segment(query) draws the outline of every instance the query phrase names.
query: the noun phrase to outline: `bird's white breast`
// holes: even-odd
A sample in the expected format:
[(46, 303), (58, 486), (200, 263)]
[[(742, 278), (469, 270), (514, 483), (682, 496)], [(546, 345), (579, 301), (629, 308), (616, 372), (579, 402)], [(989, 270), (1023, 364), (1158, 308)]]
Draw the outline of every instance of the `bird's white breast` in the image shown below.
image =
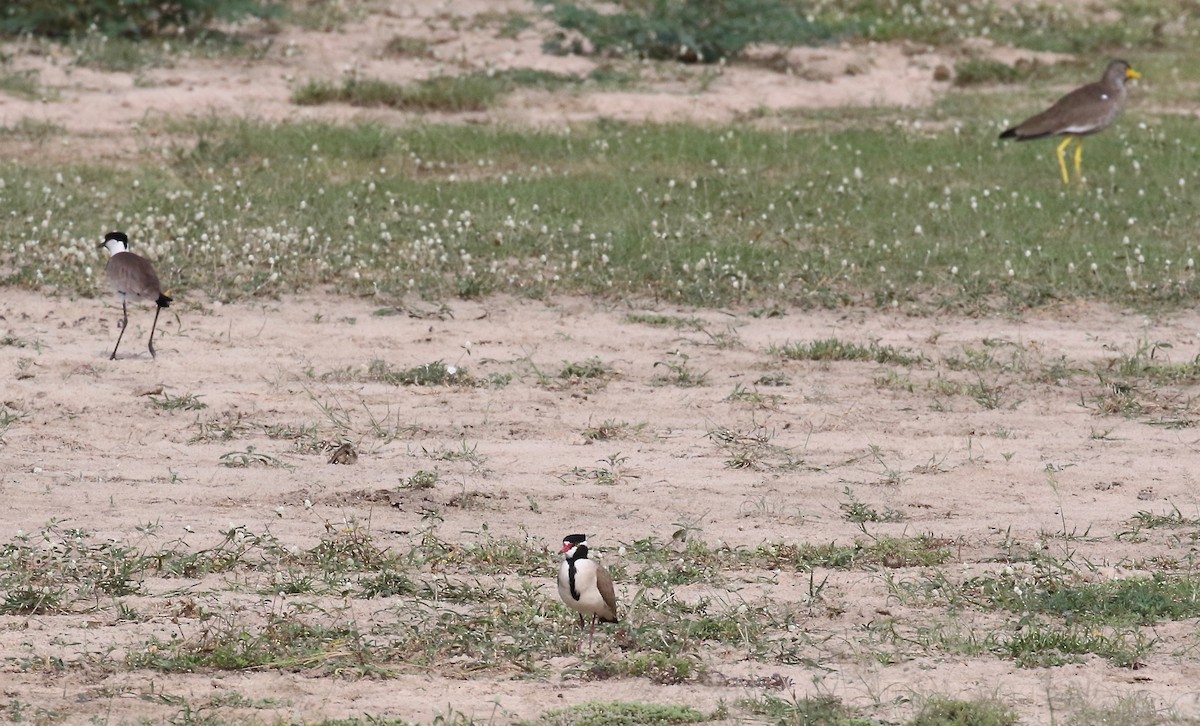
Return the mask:
[(588, 559), (580, 559), (575, 562), (575, 592), (579, 594), (578, 601), (571, 592), (569, 572), (570, 564), (566, 559), (561, 563), (558, 581), (558, 588), (560, 596), (565, 603), (574, 610), (586, 614), (593, 614), (601, 612), (607, 612), (608, 608), (596, 584), (597, 580), (597, 564)]

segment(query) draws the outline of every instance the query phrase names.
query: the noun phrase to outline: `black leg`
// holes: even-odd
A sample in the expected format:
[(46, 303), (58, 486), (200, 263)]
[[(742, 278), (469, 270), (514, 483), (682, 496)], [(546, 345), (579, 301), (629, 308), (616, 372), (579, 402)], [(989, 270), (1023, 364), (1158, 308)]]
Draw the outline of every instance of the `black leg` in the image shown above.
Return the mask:
[(158, 317), (162, 307), (156, 306), (156, 311), (149, 339), (149, 351), (151, 354), (152, 358), (156, 358), (156, 356), (153, 344), (153, 339)]
[(120, 332), (116, 344), (112, 353), (110, 356), (110, 360), (115, 360), (117, 351), (118, 348), (128, 323), (127, 304), (123, 297), (122, 302), (123, 319)]

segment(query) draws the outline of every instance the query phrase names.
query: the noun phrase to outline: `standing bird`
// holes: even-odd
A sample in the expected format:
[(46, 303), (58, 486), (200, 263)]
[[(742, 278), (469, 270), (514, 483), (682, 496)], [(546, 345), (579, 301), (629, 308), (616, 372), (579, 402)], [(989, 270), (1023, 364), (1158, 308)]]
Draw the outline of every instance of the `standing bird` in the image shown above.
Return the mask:
[(106, 277), (111, 287), (117, 292), (122, 302), (123, 320), (117, 342), (109, 360), (115, 360), (118, 348), (128, 323), (127, 304), (129, 300), (150, 300), (156, 303), (155, 316), (150, 335), (148, 348), (152, 358), (156, 357), (153, 340), (159, 312), (172, 302), (172, 298), (163, 293), (158, 277), (151, 263), (146, 259), (128, 251), (128, 239), (126, 234), (121, 232), (111, 232), (105, 235), (104, 242), (99, 245), (109, 252), (110, 256), (105, 268)]
[(1100, 81), (1085, 85), (1067, 94), (1048, 109), (1001, 133), (1000, 139), (1015, 138), (1022, 141), (1052, 136), (1065, 136), (1065, 140), (1057, 147), (1057, 156), (1064, 184), (1070, 184), (1065, 157), (1068, 145), (1077, 138), (1074, 159), (1076, 178), (1081, 180), (1081, 168), (1083, 137), (1102, 131), (1114, 122), (1124, 106), (1127, 97), (1126, 80), (1141, 78), (1141, 74), (1136, 71), (1124, 60), (1113, 60), (1108, 65)]
[(560, 596), (566, 605), (578, 612), (581, 631), (585, 628), (585, 615), (592, 615), (591, 629), (589, 635), (589, 648), (591, 647), (596, 622), (618, 623), (617, 605), (612, 578), (604, 567), (588, 558), (588, 546), (586, 534), (572, 534), (565, 537), (560, 552), (563, 556), (557, 583)]

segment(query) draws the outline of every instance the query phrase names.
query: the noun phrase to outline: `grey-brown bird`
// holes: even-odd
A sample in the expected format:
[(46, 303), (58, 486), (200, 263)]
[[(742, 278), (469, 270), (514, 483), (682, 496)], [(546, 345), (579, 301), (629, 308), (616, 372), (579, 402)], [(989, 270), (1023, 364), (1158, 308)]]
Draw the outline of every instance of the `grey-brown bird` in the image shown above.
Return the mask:
[(1120, 113), (1127, 98), (1126, 80), (1141, 78), (1141, 74), (1136, 71), (1125, 60), (1112, 60), (1100, 80), (1078, 88), (1064, 96), (1048, 109), (1001, 133), (1000, 139), (1014, 138), (1021, 142), (1051, 136), (1066, 136), (1056, 152), (1064, 184), (1070, 183), (1065, 156), (1071, 142), (1078, 139), (1074, 156), (1076, 178), (1081, 179), (1081, 168), (1083, 137), (1102, 131), (1113, 123)]
[(557, 583), (560, 596), (566, 605), (578, 613), (581, 632), (585, 626), (585, 616), (591, 615), (591, 629), (589, 635), (589, 648), (592, 644), (596, 622), (618, 623), (617, 604), (612, 578), (603, 566), (588, 558), (588, 542), (585, 534), (572, 534), (565, 537), (560, 552), (563, 556)]
[(110, 256), (105, 268), (106, 278), (121, 299), (123, 318), (119, 336), (110, 358), (115, 360), (120, 343), (128, 323), (127, 301), (152, 301), (156, 304), (154, 321), (151, 328), (148, 347), (152, 358), (156, 357), (153, 339), (160, 310), (170, 305), (172, 298), (164, 294), (153, 266), (147, 259), (128, 251), (128, 236), (121, 232), (109, 232), (99, 246), (108, 251)]

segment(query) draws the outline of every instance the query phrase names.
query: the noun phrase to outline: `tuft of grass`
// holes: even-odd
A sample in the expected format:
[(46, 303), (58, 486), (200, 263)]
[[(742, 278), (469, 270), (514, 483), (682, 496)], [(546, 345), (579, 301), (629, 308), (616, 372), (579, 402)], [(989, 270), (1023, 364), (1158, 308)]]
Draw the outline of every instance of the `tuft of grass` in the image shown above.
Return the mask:
[(974, 579), (965, 585), (991, 605), (1017, 612), (1029, 612), (1108, 625), (1152, 624), (1164, 620), (1176, 621), (1200, 617), (1200, 577), (1183, 575), (1175, 576), (1156, 574), (1150, 577), (1132, 577), (1094, 582), (1076, 581), (1061, 574), (1048, 572), (1022, 576), (1016, 573), (1000, 577)]
[(953, 557), (947, 541), (926, 534), (915, 538), (878, 537), (868, 540), (858, 540), (851, 545), (838, 545), (833, 543), (821, 545), (808, 544), (766, 543), (756, 548), (751, 555), (752, 560), (772, 569), (784, 567), (805, 571), (818, 567), (834, 569), (925, 567), (943, 564)]
[(624, 321), (628, 323), (645, 325), (653, 327), (668, 327), (680, 330), (689, 330), (698, 331), (703, 329), (704, 325), (703, 321), (694, 317), (686, 317), (654, 313), (632, 313), (625, 316)]
[(388, 40), (383, 49), (383, 54), (392, 57), (423, 58), (431, 58), (433, 54), (428, 39), (420, 37), (397, 35)]
[(29, 413), (11, 408), (7, 403), (0, 403), (0, 443), (2, 443), (5, 435), (13, 425), (29, 417)]
[(37, 100), (43, 97), (43, 92), (38, 82), (36, 71), (6, 71), (0, 70), (0, 93), (24, 100)]
[(277, 467), (287, 467), (282, 461), (271, 455), (256, 451), (254, 445), (248, 445), (244, 451), (236, 451), (228, 452), (220, 456), (220, 465), (232, 468), (249, 468), (254, 466)]
[(363, 107), (385, 107), (397, 110), (454, 113), (483, 111), (493, 106), (504, 91), (500, 83), (484, 74), (473, 74), (465, 76), (440, 76), (409, 84), (397, 84), (381, 80), (351, 77), (338, 84), (322, 81), (311, 81), (294, 90), (291, 99), (296, 105), (320, 105), (340, 103)]
[(953, 84), (960, 87), (988, 84), (998, 84), (1024, 82), (1038, 75), (1042, 67), (1037, 62), (1019, 61), (1013, 65), (988, 58), (973, 57), (966, 60), (955, 62)]
[(881, 513), (873, 507), (858, 500), (851, 489), (847, 486), (843, 491), (848, 500), (839, 503), (839, 508), (843, 513), (843, 518), (847, 521), (860, 524), (868, 522), (896, 522), (903, 521), (904, 517), (902, 513), (890, 508)]
[(736, 703), (736, 707), (753, 715), (765, 717), (774, 723), (792, 725), (851, 726), (870, 726), (873, 722), (858, 716), (858, 712), (834, 696), (797, 697), (794, 693), (790, 698), (785, 698), (769, 693), (763, 693), (759, 696), (739, 699)]
[(686, 705), (665, 705), (634, 702), (614, 702), (589, 702), (544, 713), (533, 722), (524, 722), (526, 726), (665, 726), (669, 724), (681, 724), (696, 723), (708, 720), (705, 715)]
[(804, 343), (788, 343), (778, 347), (773, 345), (769, 353), (791, 360), (842, 361), (861, 361), (908, 366), (918, 365), (925, 360), (920, 354), (904, 351), (891, 346), (881, 346), (876, 340), (865, 346), (832, 338), (828, 338)]
[(164, 391), (160, 397), (151, 396), (147, 399), (153, 407), (161, 410), (172, 411), (178, 410), (193, 411), (206, 409), (208, 405), (199, 400), (199, 396), (189, 393), (177, 396), (173, 396), (169, 393)]
[(588, 382), (602, 382), (614, 376), (615, 370), (597, 357), (592, 357), (585, 360), (574, 362), (564, 361), (563, 366), (559, 373), (559, 378), (569, 384)]
[(440, 474), (436, 471), (419, 470), (410, 477), (403, 481), (400, 488), (420, 490), (435, 488), (441, 480)]
[(401, 386), (472, 385), (473, 380), (465, 370), (455, 365), (448, 365), (440, 360), (400, 370), (393, 370), (387, 362), (376, 359), (369, 364), (367, 375), (369, 380)]
[(1058, 626), (1035, 622), (1030, 622), (1024, 629), (1008, 638), (1003, 644), (1005, 651), (1022, 667), (1050, 667), (1082, 662), (1081, 656), (1096, 655), (1121, 668), (1136, 669), (1143, 666), (1145, 657), (1153, 648), (1153, 640), (1136, 630), (1123, 633), (1106, 633), (1091, 627), (1075, 626)]
[(381, 107), (407, 111), (424, 112), (459, 113), (485, 111), (499, 104), (503, 98), (517, 88), (530, 88), (553, 90), (579, 85), (592, 78), (611, 84), (615, 83), (593, 74), (589, 79), (545, 71), (518, 68), (499, 72), (481, 72), (462, 75), (437, 76), (412, 83), (398, 84), (382, 80), (352, 76), (338, 83), (315, 80), (304, 83), (292, 92), (291, 101), (298, 105), (319, 105), (342, 103), (360, 107)]
[(295, 672), (310, 672), (318, 674), (350, 673), (367, 674), (379, 671), (381, 666), (370, 641), (350, 625), (325, 625), (295, 616), (272, 614), (261, 626), (235, 615), (217, 616), (208, 619), (195, 634), (163, 640), (155, 636), (140, 647), (131, 648), (126, 655), (126, 664), (132, 668), (142, 668), (171, 673), (188, 673), (200, 670), (239, 671), (266, 668)]
[[(1138, 512), (1131, 520), (1140, 528), (1147, 528), (1166, 527), (1170, 528), (1187, 527), (1200, 527), (1200, 517), (1185, 517), (1177, 506), (1172, 505), (1172, 510), (1166, 513), (1158, 514), (1143, 510)], [(4, 420), (0, 419), (0, 427)]]
[(582, 434), (585, 439), (591, 441), (604, 441), (623, 438), (634, 438), (645, 428), (645, 424), (641, 423), (634, 425), (624, 421), (619, 421), (612, 419), (608, 419), (597, 425), (590, 425), (585, 428)]
[(907, 726), (1014, 726), (1020, 722), (1018, 715), (1010, 708), (1000, 702), (992, 700), (979, 700), (969, 701), (939, 697), (935, 697), (926, 702), (914, 718), (909, 722)]
[(582, 467), (575, 467), (568, 473), (560, 476), (559, 479), (565, 483), (570, 480), (577, 482), (592, 482), (604, 486), (615, 486), (625, 483), (632, 475), (627, 473), (625, 465), (629, 457), (623, 456), (618, 452), (598, 461), (603, 466), (590, 468)]
[(693, 387), (706, 385), (708, 372), (697, 372), (689, 366), (690, 356), (680, 351), (672, 351), (673, 359), (655, 362), (653, 367), (663, 366), (667, 371), (652, 378), (652, 382), (661, 385), (672, 385), (680, 387)]

